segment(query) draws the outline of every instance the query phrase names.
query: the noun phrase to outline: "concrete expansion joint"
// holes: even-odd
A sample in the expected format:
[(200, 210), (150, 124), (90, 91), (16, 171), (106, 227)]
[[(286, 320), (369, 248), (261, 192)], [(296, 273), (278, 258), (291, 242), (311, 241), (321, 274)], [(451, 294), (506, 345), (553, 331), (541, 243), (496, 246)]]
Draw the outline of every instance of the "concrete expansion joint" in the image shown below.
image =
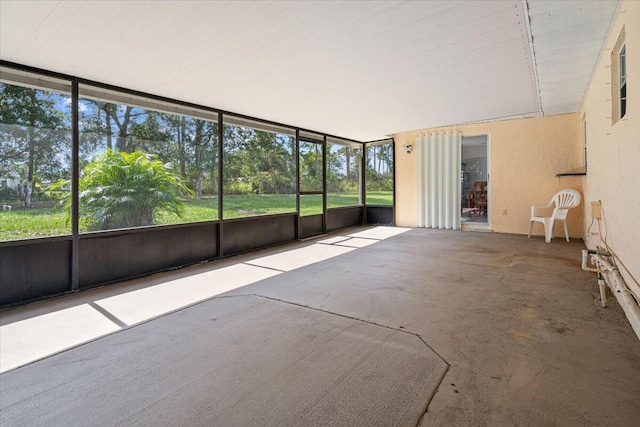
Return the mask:
[[(415, 336), (431, 351), (439, 357), (447, 366), (447, 370), (452, 365), (443, 357), (419, 334), (402, 329), (380, 324), (372, 321), (359, 318), (314, 307), (302, 304), (284, 300), (264, 295), (252, 294), (252, 296), (258, 297), (296, 306), (303, 308), (317, 311), (332, 315), (366, 323), (379, 327)], [(249, 296), (247, 295), (236, 295), (239, 296)]]
[(415, 336), (432, 352), (441, 360), (445, 363), (446, 368), (437, 382), (437, 384), (430, 396), (427, 397), (422, 414), (416, 425), (416, 427), (420, 426), (425, 415), (428, 413), (429, 407), (435, 395), (440, 388), (451, 366), (451, 365), (447, 360), (443, 358), (441, 354), (434, 350), (432, 346), (419, 334), (401, 329), (392, 327), (374, 322), (369, 320), (361, 319), (356, 317), (338, 313), (306, 305), (271, 297), (265, 295), (253, 294), (253, 296), (283, 303), (336, 316), (369, 324), (378, 327)]

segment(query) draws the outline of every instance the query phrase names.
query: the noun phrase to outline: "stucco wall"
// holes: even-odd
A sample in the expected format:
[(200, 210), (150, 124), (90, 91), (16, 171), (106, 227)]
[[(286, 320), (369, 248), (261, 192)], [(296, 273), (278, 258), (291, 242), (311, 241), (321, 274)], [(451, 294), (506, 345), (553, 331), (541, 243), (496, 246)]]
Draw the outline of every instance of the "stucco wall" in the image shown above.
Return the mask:
[[(460, 130), (463, 136), (488, 135), (490, 159), (490, 228), (495, 232), (528, 234), (531, 204), (546, 204), (554, 193), (563, 188), (574, 188), (582, 193), (582, 177), (555, 177), (557, 173), (580, 168), (582, 164), (582, 153), (580, 113), (537, 118), (502, 121), (421, 130), (396, 134), (396, 200), (397, 206), (396, 221), (398, 225), (415, 227), (417, 223), (417, 157), (416, 136), (420, 133), (445, 130)], [(569, 213), (568, 220), (570, 237), (583, 237), (583, 209), (574, 209)], [(536, 223), (533, 234), (543, 235), (542, 223)], [(403, 144), (412, 144), (416, 149), (409, 155), (403, 148)], [(562, 226), (556, 224), (555, 235), (563, 235)]]
[[(607, 227), (603, 229), (607, 242), (629, 271), (621, 271), (628, 285), (640, 295), (640, 287), (631, 279), (630, 274), (640, 281), (640, 162), (640, 1), (626, 1), (620, 5), (585, 97), (582, 110), (586, 115), (588, 171), (585, 182), (585, 192), (587, 203), (584, 207), (585, 221), (584, 230), (587, 246), (591, 248), (602, 244), (600, 235), (588, 235), (587, 231), (591, 222), (590, 201), (601, 200)], [(625, 26), (625, 41), (627, 46), (628, 94), (627, 115), (612, 127), (611, 62), (611, 50), (615, 44), (623, 25)]]

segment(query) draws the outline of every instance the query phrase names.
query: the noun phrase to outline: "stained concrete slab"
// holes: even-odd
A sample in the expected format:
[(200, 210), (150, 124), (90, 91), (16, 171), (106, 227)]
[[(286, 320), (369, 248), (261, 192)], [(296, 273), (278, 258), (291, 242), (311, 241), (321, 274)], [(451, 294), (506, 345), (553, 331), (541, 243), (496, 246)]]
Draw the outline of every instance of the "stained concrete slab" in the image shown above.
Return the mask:
[(221, 263), (214, 269), (205, 270), (201, 267), (191, 268), (189, 274), (164, 273), (148, 278), (18, 308), (0, 314), (0, 372), (4, 372), (101, 337), (136, 324), (211, 298), (228, 291), (280, 274), (280, 271), (239, 263)]
[(0, 383), (0, 425), (62, 426), (135, 425), (150, 426), (167, 425), (248, 426), (252, 425), (357, 426), (412, 426), (419, 421), (447, 369), (447, 365), (415, 335), (278, 301), (252, 296), (241, 296), (210, 300), (4, 374)]
[(56, 300), (18, 308), (2, 314), (5, 324), (45, 313), (49, 307), (67, 307), (160, 284), (178, 277), (188, 279), (191, 275), (266, 258), (278, 262), (264, 267), (286, 272), (230, 291), (223, 295), (260, 295), (363, 320), (417, 334), (452, 365), (421, 421), (422, 426), (543, 425), (576, 426), (630, 426), (640, 419), (640, 344), (612, 295), (609, 308), (601, 308), (594, 275), (580, 270), (579, 264), (582, 242), (557, 239), (548, 244), (542, 239), (515, 235), (417, 229), (379, 228), (347, 230), (322, 239), (337, 243), (351, 237), (379, 239), (372, 245), (322, 257), (313, 247), (307, 260), (300, 250), (295, 257), (286, 253), (313, 246), (336, 248), (335, 244), (308, 242), (294, 244), (90, 291)]
[(261, 294), (417, 333), (452, 365), (422, 421), (423, 426), (464, 426), (495, 425), (630, 426), (640, 419), (640, 344), (614, 298), (610, 296), (610, 307), (602, 308), (599, 304), (595, 275), (579, 270), (582, 242), (556, 239), (548, 244), (542, 239), (529, 239), (525, 236), (438, 230), (414, 229), (324, 263), (315, 264), (289, 273), (285, 280), (269, 279), (244, 288), (237, 292)]
[(83, 304), (33, 317), (22, 321), (8, 324), (0, 328), (0, 346), (4, 349), (14, 351), (2, 351), (0, 359), (0, 372), (7, 371), (50, 355), (119, 330), (120, 326), (104, 316), (95, 308), (88, 304)]

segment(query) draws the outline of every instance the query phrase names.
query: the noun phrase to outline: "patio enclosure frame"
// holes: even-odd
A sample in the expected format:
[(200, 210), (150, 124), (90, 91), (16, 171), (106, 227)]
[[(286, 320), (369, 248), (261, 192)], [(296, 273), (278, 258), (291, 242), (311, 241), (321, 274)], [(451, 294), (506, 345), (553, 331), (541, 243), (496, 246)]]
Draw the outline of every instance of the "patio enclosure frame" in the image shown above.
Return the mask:
[[(345, 228), (367, 224), (395, 225), (395, 155), (393, 159), (393, 206), (367, 204), (365, 172), (359, 178), (360, 204), (351, 206), (327, 208), (327, 139), (363, 147), (359, 166), (363, 172), (367, 167), (367, 146), (372, 145), (389, 144), (393, 154), (396, 148), (392, 138), (369, 143), (361, 142), (213, 108), (202, 106), (5, 61), (0, 61), (0, 68), (67, 81), (71, 88), (71, 197), (70, 234), (28, 239), (0, 241), (0, 308), (6, 307), (139, 277), (158, 272), (214, 260), (324, 234)], [(79, 113), (80, 85), (84, 85), (207, 112), (217, 117), (218, 133), (217, 195), (218, 217), (205, 221), (88, 232), (80, 232), (79, 221), (80, 140)], [(226, 116), (263, 124), (268, 127), (288, 128), (295, 132), (296, 162), (296, 205), (295, 212), (235, 218), (224, 218), (224, 157), (225, 141), (224, 128)], [(322, 191), (301, 191), (299, 152), (301, 140), (322, 145)], [(300, 214), (300, 197), (311, 194), (322, 195), (322, 214), (305, 216)], [(308, 135), (318, 135), (315, 140)]]

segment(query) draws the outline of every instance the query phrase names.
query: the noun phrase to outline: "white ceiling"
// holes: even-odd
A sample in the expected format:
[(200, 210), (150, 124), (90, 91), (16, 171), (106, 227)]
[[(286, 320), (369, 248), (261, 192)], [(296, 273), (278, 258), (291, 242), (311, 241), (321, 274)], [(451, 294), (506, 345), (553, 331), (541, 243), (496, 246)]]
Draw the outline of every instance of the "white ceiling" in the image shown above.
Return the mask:
[[(378, 139), (393, 133), (435, 126), (518, 116), (572, 112), (578, 109), (618, 1), (373, 1), (18, 1), (0, 0), (0, 59), (49, 70), (362, 141)], [(524, 10), (530, 10), (533, 55)]]
[(529, 1), (529, 12), (539, 84), (540, 96), (545, 116), (577, 111), (582, 101), (595, 64), (604, 42), (604, 38), (609, 28), (611, 20), (617, 6), (618, 1)]

